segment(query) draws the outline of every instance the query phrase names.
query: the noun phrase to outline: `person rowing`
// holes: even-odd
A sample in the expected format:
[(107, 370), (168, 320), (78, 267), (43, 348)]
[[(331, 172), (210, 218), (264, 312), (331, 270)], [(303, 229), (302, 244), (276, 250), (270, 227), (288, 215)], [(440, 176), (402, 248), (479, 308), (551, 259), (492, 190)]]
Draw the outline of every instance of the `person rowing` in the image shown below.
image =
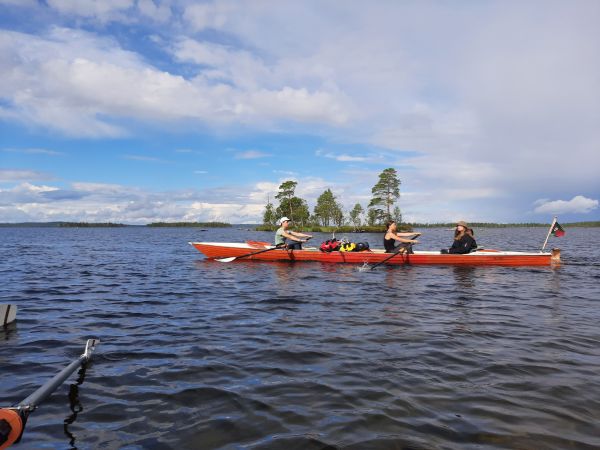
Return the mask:
[[(399, 252), (412, 254), (413, 253), (412, 245), (417, 243), (420, 241), (413, 239), (422, 234), (418, 232), (398, 232), (396, 221), (391, 220), (386, 223), (386, 231), (383, 242), (386, 253), (394, 253)], [(397, 241), (401, 244), (396, 245)]]
[(288, 228), (291, 221), (289, 218), (284, 216), (277, 221), (280, 226), (276, 232), (275, 237), (275, 245), (280, 246), (284, 245), (290, 250), (302, 250), (302, 243), (313, 237), (310, 235), (306, 234), (289, 230)]
[(474, 238), (474, 233), (472, 229), (470, 229), (465, 221), (458, 221), (456, 227), (454, 235), (454, 240), (452, 245), (450, 248), (441, 250), (441, 254), (467, 254), (477, 248), (477, 244)]

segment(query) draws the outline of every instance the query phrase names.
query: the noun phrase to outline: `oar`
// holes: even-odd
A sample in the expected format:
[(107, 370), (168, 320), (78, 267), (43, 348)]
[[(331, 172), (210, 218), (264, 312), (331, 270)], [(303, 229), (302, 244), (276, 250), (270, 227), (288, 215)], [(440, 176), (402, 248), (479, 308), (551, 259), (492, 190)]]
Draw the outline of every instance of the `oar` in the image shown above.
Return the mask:
[(371, 266), (369, 270), (372, 270), (378, 266), (383, 264), (392, 258), (398, 255), (399, 254), (403, 254), (406, 252), (402, 252), (398, 251), (400, 252), (395, 252), (390, 256), (372, 266)]
[(231, 262), (237, 259), (243, 258), (251, 256), (270, 251), (283, 248), (284, 244), (279, 244), (271, 248), (250, 253), (235, 257), (217, 258), (214, 259), (217, 261), (226, 263)]
[(86, 346), (84, 352), (80, 357), (72, 362), (42, 386), (15, 406), (8, 408), (0, 408), (0, 450), (3, 450), (21, 439), (29, 414), (38, 407), (38, 405), (51, 395), (77, 368), (89, 361), (96, 346), (100, 341), (96, 339), (87, 339)]

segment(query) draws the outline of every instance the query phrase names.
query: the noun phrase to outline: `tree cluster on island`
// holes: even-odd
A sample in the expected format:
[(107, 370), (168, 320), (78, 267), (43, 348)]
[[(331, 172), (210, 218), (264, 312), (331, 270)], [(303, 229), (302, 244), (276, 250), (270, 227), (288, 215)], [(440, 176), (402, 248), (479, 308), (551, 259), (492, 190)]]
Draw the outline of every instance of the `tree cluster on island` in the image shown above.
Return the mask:
[(280, 203), (276, 206), (268, 199), (263, 216), (263, 226), (258, 230), (273, 230), (278, 226), (277, 221), (280, 217), (287, 216), (301, 229), (309, 229), (313, 231), (329, 231), (333, 229), (341, 231), (369, 231), (378, 232), (382, 230), (385, 222), (393, 219), (399, 226), (402, 221), (401, 209), (398, 204), (401, 182), (395, 169), (387, 168), (380, 173), (378, 181), (371, 190), (372, 197), (366, 209), (358, 202), (347, 214), (331, 189), (327, 189), (319, 196), (311, 214), (306, 200), (297, 196), (295, 192), (298, 183), (292, 180), (284, 181), (280, 186), (275, 198)]
[(95, 223), (85, 222), (59, 222), (58, 225), (59, 227), (70, 228), (111, 228), (122, 227), (127, 226), (121, 223), (105, 222), (99, 222)]
[(150, 223), (145, 226), (150, 227), (190, 227), (213, 228), (227, 228), (232, 226), (230, 223), (214, 221), (210, 222), (156, 222)]

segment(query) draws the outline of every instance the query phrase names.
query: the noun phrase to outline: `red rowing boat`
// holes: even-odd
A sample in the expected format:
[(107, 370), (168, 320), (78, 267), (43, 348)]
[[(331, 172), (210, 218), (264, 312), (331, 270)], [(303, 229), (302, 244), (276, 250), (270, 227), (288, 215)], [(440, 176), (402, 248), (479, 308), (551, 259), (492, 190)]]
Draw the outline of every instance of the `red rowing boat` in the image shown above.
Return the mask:
[(523, 252), (483, 249), (467, 254), (441, 254), (435, 251), (417, 251), (413, 254), (398, 254), (394, 256), (381, 250), (374, 250), (358, 252), (323, 252), (316, 248), (306, 248), (302, 250), (291, 250), (276, 248), (269, 245), (259, 245), (255, 242), (243, 243), (191, 242), (189, 243), (209, 259), (220, 259), (224, 258), (230, 260), (241, 258), (259, 261), (306, 261), (330, 263), (374, 264), (381, 263), (387, 258), (386, 264), (402, 265), (406, 264), (417, 265), (478, 265), (521, 266), (547, 266), (560, 262), (560, 249), (554, 249), (550, 252)]

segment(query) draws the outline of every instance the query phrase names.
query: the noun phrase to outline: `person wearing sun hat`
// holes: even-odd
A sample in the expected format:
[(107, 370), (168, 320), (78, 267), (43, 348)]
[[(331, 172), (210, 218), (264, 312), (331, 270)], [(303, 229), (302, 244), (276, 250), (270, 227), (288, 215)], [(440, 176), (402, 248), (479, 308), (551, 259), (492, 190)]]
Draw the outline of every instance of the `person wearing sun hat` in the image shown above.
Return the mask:
[(302, 242), (305, 242), (313, 236), (306, 234), (298, 232), (294, 232), (288, 229), (289, 225), (292, 220), (285, 216), (279, 219), (277, 223), (281, 227), (276, 231), (275, 238), (275, 245), (278, 246), (285, 245), (287, 249), (294, 250), (302, 250)]
[(464, 221), (458, 221), (456, 225), (453, 244), (450, 248), (441, 250), (441, 253), (460, 254), (464, 254), (469, 253), (474, 250), (478, 246), (473, 236), (473, 230), (469, 228), (467, 223)]

